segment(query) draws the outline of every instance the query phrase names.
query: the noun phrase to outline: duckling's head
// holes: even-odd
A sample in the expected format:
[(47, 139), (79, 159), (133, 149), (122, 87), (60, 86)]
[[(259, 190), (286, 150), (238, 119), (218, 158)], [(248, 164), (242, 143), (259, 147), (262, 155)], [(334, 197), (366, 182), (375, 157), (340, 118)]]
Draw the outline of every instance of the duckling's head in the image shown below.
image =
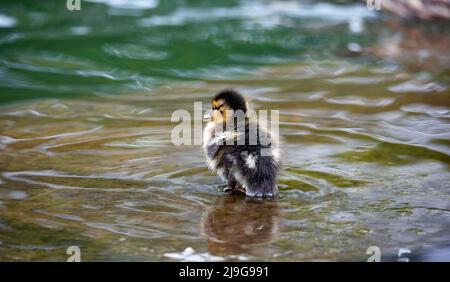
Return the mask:
[(233, 117), (233, 114), (238, 111), (242, 111), (245, 115), (248, 110), (248, 104), (244, 97), (239, 93), (231, 89), (224, 89), (218, 93), (214, 96), (211, 103), (212, 111), (209, 117), (212, 122), (226, 122)]

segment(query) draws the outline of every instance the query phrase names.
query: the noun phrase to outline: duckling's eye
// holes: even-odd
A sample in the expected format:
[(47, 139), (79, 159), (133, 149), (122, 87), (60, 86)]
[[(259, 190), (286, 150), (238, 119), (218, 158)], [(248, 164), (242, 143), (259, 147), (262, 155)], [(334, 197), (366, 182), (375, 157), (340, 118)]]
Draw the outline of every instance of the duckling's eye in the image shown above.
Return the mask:
[(221, 106), (212, 106), (213, 111), (214, 110), (219, 110), (222, 114), (223, 112), (222, 107), (223, 109), (224, 104), (219, 105)]

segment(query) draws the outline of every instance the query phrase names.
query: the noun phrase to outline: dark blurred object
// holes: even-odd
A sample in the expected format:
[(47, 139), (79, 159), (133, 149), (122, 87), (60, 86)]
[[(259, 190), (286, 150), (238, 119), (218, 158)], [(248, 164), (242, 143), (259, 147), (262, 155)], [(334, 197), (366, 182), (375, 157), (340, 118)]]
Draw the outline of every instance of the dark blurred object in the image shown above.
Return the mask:
[(426, 20), (437, 19), (450, 19), (450, 0), (381, 0), (381, 8), (391, 12), (405, 18), (418, 18)]
[(364, 50), (369, 53), (384, 59), (398, 61), (413, 70), (423, 70), (439, 72), (450, 68), (450, 57), (448, 53), (450, 49), (450, 30), (446, 28), (447, 24), (443, 25), (442, 23), (434, 22), (430, 22), (426, 24), (413, 24), (394, 18), (386, 19), (385, 25), (391, 32), (385, 34), (380, 36), (379, 43)]
[[(450, 0), (364, 0), (368, 6), (376, 7), (376, 1), (380, 1), (382, 11), (388, 11), (401, 17), (386, 17), (384, 21), (384, 26), (390, 31), (380, 35), (379, 34), (378, 43), (363, 50), (363, 53), (367, 53), (383, 59), (400, 62), (411, 70), (424, 70), (439, 73), (447, 71), (450, 65), (450, 56), (448, 56), (448, 50), (450, 50), (450, 39), (449, 21), (441, 21), (450, 19)], [(353, 55), (354, 57), (361, 54), (357, 52), (348, 52), (347, 56)], [(403, 20), (406, 19), (419, 19), (424, 21), (422, 22)]]

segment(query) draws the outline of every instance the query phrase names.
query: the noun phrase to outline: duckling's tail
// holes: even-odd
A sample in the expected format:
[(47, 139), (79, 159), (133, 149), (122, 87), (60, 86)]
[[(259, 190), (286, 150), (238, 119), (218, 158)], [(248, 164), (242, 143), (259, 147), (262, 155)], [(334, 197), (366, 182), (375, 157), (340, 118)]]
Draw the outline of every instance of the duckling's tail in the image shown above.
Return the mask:
[(277, 195), (278, 190), (276, 182), (279, 169), (279, 166), (272, 156), (260, 156), (256, 162), (256, 169), (250, 170), (247, 174), (247, 180), (246, 195), (252, 197), (258, 197), (271, 198)]

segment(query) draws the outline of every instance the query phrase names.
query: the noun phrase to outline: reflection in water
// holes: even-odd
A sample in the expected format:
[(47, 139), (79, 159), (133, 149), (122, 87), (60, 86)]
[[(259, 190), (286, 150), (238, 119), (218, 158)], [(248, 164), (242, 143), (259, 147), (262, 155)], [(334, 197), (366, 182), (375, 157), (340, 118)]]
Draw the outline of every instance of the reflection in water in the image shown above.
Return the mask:
[(410, 257), (411, 262), (412, 261), (429, 262), (448, 262), (450, 259), (450, 246), (438, 246), (440, 247), (429, 250), (418, 250), (420, 251), (416, 254), (412, 254)]
[(215, 204), (207, 208), (202, 217), (201, 226), (202, 235), (208, 237), (208, 249), (211, 254), (221, 256), (247, 254), (254, 255), (261, 255), (264, 250), (261, 244), (273, 242), (276, 239), (279, 231), (279, 212), (276, 200), (262, 200), (246, 198), (240, 195), (234, 196), (226, 196), (218, 197)]

